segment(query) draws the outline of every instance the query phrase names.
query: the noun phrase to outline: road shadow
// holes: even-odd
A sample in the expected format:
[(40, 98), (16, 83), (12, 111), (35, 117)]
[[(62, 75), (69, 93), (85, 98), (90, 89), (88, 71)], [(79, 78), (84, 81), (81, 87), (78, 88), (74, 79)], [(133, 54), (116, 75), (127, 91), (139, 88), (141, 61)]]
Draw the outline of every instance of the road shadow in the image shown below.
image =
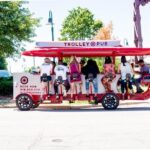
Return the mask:
[(150, 107), (144, 106), (140, 107), (139, 105), (139, 107), (135, 106), (137, 107), (132, 106), (134, 107), (130, 107), (126, 108), (128, 107), (118, 108), (115, 110), (105, 110), (105, 109), (101, 107), (91, 108), (85, 108), (79, 109), (81, 108), (66, 109), (60, 109), (44, 108), (40, 108), (29, 110), (31, 111), (50, 112), (56, 112), (60, 113), (60, 112), (64, 113), (71, 112), (94, 112), (92, 113), (97, 112), (107, 112), (105, 113), (110, 112), (114, 112), (112, 113), (120, 112), (139, 111), (150, 111)]

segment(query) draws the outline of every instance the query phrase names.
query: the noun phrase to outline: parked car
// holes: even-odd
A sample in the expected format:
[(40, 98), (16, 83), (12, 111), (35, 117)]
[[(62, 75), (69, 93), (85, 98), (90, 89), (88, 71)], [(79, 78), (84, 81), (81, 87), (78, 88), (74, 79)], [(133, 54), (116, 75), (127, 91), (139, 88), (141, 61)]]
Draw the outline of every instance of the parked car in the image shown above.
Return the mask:
[(12, 76), (10, 72), (7, 70), (0, 70), (0, 77), (4, 78), (8, 78)]

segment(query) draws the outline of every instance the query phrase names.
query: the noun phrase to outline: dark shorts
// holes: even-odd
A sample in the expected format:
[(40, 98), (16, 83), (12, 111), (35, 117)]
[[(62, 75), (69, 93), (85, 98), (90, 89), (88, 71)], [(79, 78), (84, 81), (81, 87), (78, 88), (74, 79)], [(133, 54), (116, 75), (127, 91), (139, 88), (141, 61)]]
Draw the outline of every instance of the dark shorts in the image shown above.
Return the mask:
[(131, 91), (133, 88), (133, 80), (125, 81), (127, 80), (121, 80), (121, 92), (124, 93), (125, 89), (126, 91), (128, 87)]
[(55, 79), (54, 86), (55, 93), (58, 93), (58, 87), (60, 84), (64, 85), (64, 86), (66, 89), (67, 92), (70, 88), (70, 85), (68, 80), (62, 80), (62, 82), (61, 83), (57, 83), (57, 79), (56, 81)]
[(70, 76), (70, 82), (81, 82), (81, 74), (79, 73), (72, 73)]
[(41, 82), (47, 82), (52, 80), (52, 77), (50, 76), (41, 76), (40, 79)]

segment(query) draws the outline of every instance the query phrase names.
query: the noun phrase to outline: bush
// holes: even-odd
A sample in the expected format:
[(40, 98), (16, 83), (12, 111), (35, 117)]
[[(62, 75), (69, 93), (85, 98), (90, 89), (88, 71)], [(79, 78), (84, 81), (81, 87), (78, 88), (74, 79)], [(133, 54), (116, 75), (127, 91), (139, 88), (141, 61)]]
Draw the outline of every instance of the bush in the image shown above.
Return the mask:
[(12, 96), (13, 94), (13, 78), (11, 77), (7, 78), (0, 78), (0, 96)]

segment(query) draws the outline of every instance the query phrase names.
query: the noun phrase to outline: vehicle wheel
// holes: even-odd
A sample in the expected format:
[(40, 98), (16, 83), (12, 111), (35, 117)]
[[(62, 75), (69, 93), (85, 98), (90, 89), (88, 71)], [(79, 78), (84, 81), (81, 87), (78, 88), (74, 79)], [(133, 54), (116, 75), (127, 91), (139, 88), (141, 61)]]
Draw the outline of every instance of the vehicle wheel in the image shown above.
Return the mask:
[(104, 109), (111, 110), (117, 109), (117, 108), (119, 104), (119, 98), (116, 94), (112, 93), (107, 93), (109, 94), (104, 95), (102, 99), (102, 107), (103, 105)]
[(34, 104), (33, 102), (32, 108), (35, 108), (39, 107), (40, 104), (38, 103)]
[(33, 107), (33, 103), (32, 99), (29, 95), (25, 94), (21, 94), (17, 97), (16, 102), (16, 104), (19, 109), (20, 110), (24, 111), (31, 110), (29, 109)]

